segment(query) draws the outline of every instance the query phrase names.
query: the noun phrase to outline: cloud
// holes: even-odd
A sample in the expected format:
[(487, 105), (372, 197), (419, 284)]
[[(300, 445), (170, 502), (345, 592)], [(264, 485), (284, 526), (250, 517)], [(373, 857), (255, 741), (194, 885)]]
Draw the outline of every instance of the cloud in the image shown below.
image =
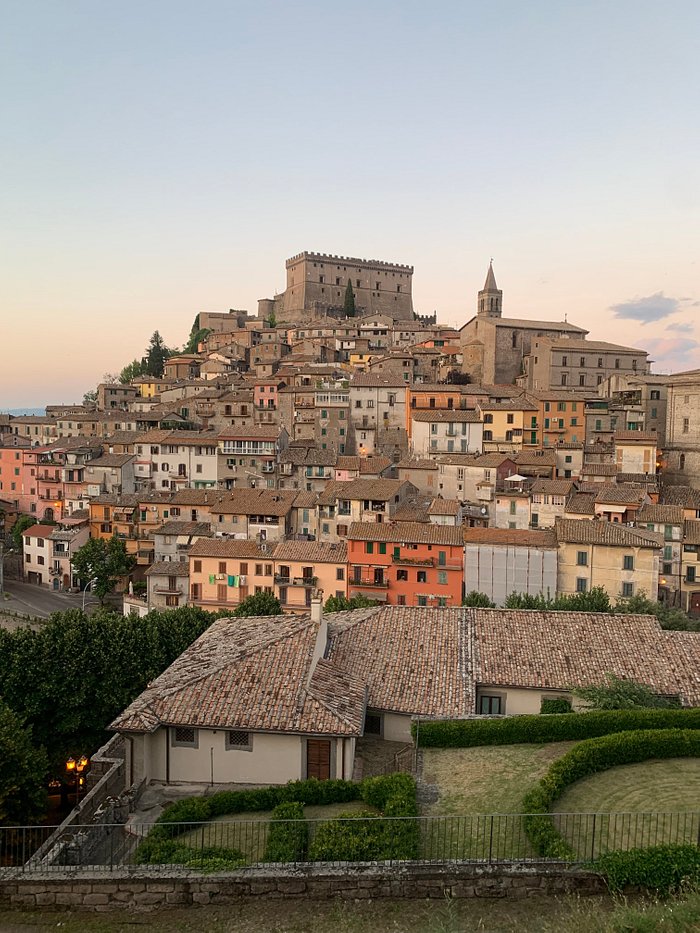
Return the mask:
[(662, 291), (653, 295), (642, 298), (633, 299), (611, 306), (611, 310), (616, 318), (636, 320), (644, 324), (664, 319), (680, 310), (680, 301), (675, 298), (665, 296)]
[(645, 347), (655, 364), (654, 372), (664, 372), (700, 368), (700, 342), (686, 337), (661, 337), (659, 338), (651, 338), (645, 341)]
[(666, 331), (673, 331), (679, 333), (694, 333), (694, 327), (691, 323), (673, 322), (666, 326)]

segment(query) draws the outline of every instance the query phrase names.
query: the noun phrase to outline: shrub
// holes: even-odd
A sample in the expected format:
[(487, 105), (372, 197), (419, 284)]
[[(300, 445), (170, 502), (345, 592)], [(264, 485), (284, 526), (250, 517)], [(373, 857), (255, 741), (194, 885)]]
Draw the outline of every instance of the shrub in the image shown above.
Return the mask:
[(544, 697), (541, 701), (540, 710), (540, 714), (564, 714), (572, 712), (571, 701), (563, 697), (549, 698)]
[(290, 801), (281, 803), (273, 810), (270, 821), (268, 837), (264, 858), (265, 862), (289, 862), (304, 861), (307, 852), (309, 828), (304, 816), (303, 803)]
[(538, 853), (543, 856), (555, 858), (572, 858), (573, 852), (554, 826), (552, 818), (548, 814), (552, 805), (568, 786), (587, 776), (616, 766), (654, 759), (700, 756), (700, 732), (676, 729), (621, 732), (580, 742), (571, 750), (553, 763), (541, 781), (524, 796), (523, 812), (527, 814), (524, 821), (525, 832)]
[(700, 708), (692, 709), (638, 709), (594, 711), (553, 716), (529, 715), (516, 716), (499, 719), (446, 720), (425, 722), (421, 721), (418, 728), (413, 724), (413, 733), (421, 747), (472, 747), (476, 746), (550, 742), (587, 739), (630, 730), (685, 729), (700, 729)]
[(149, 837), (141, 843), (135, 855), (135, 861), (139, 864), (174, 864), (197, 868), (204, 870), (222, 870), (239, 867), (245, 864), (245, 856), (239, 850), (211, 846), (198, 848), (181, 843), (174, 839), (154, 838)]
[(689, 884), (696, 885), (700, 884), (700, 847), (692, 845), (659, 845), (641, 849), (634, 849), (610, 852), (600, 857), (592, 863), (592, 867), (603, 875), (611, 891), (616, 893), (622, 891), (627, 884), (641, 887), (657, 894), (667, 895), (676, 892), (684, 885)]
[(309, 851), (310, 861), (374, 861), (386, 858), (385, 851), (386, 843), (384, 821), (370, 810), (350, 813), (342, 813), (335, 819), (318, 824)]

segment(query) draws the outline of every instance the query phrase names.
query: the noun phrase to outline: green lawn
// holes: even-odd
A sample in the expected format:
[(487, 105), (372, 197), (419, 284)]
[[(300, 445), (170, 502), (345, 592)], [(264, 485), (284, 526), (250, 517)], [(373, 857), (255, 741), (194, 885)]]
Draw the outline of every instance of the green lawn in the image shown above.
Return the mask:
[[(435, 817), (423, 833), (423, 858), (491, 858), (526, 857), (534, 855), (524, 833), (521, 819), (506, 814), (520, 814), (524, 793), (545, 774), (551, 763), (574, 746), (574, 742), (490, 746), (462, 749), (425, 749), (423, 753), (423, 781), (437, 786), (440, 795), (435, 803), (423, 806), (421, 815)], [(494, 818), (490, 814), (504, 814)]]
[[(555, 812), (562, 814), (558, 821), (559, 829), (581, 857), (591, 857), (611, 849), (639, 847), (668, 842), (696, 842), (700, 832), (698, 813), (700, 809), (700, 759), (682, 758), (650, 761), (617, 767), (586, 778), (571, 786), (556, 803)], [(580, 817), (575, 814), (589, 814)]]
[[(253, 812), (227, 815), (214, 819), (184, 835), (180, 838), (183, 843), (191, 846), (196, 851), (202, 848), (212, 846), (235, 849), (243, 853), (250, 863), (261, 861), (264, 855), (271, 811), (259, 811)], [(350, 802), (304, 807), (304, 814), (307, 820), (321, 820), (334, 818), (340, 814), (374, 809), (361, 801)], [(309, 830), (313, 832), (313, 823)]]

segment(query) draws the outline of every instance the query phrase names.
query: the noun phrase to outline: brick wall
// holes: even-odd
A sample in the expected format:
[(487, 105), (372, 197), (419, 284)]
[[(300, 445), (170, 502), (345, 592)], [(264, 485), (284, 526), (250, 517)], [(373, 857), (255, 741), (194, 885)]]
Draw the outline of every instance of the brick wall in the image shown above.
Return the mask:
[(85, 871), (59, 876), (56, 872), (28, 875), (21, 869), (8, 869), (0, 883), (0, 906), (26, 908), (73, 907), (104, 911), (115, 909), (143, 910), (194, 905), (226, 905), (243, 898), (259, 897), (282, 899), (292, 897), (366, 899), (385, 897), (400, 898), (436, 898), (507, 897), (518, 898), (576, 893), (582, 896), (603, 894), (606, 890), (603, 879), (591, 872), (559, 865), (437, 865), (401, 864), (392, 866), (356, 864), (329, 868), (320, 866), (272, 869), (251, 869), (215, 875), (165, 869), (147, 872), (142, 869), (104, 873)]

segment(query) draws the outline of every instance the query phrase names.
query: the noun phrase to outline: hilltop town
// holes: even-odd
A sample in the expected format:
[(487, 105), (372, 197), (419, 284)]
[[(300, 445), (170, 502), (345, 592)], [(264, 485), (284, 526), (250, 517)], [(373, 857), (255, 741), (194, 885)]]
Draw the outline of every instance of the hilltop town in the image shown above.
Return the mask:
[(187, 352), (163, 353), (148, 373), (145, 361), (87, 393), (84, 404), (47, 406), (45, 416), (0, 416), (0, 499), (5, 535), (22, 519), (22, 579), (55, 592), (77, 591), (84, 585), (71, 560), (88, 539), (120, 539), (134, 566), (118, 583), (126, 613), (191, 605), (213, 610), (234, 609), (253, 594), (273, 593), (286, 613), (308, 612), (314, 592), (342, 600), (365, 599), (391, 606), (456, 607), (474, 590), (501, 607), (511, 593), (565, 597), (603, 586), (613, 599), (644, 596), (693, 615), (700, 615), (700, 578), (696, 579), (700, 530), (700, 371), (655, 375), (646, 350), (608, 343), (571, 322), (510, 317), (491, 265), (475, 300), (475, 313), (457, 330), (413, 311), (411, 265), (304, 252), (286, 260), (286, 291), (259, 302), (258, 312), (199, 312)]

